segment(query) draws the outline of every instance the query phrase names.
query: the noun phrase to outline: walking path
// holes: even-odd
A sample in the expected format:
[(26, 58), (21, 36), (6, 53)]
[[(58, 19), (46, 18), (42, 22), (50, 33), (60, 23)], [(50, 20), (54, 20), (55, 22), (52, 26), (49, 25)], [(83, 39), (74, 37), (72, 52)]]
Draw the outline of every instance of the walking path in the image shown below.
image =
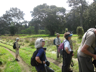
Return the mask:
[[(18, 63), (21, 67), (22, 68), (22, 72), (32, 72), (32, 71), (30, 71), (30, 67), (22, 59), (19, 55), (18, 58), (20, 61)], [(13, 51), (10, 50), (8, 48), (4, 47), (7, 50), (15, 57), (15, 53)], [(2, 46), (3, 47), (3, 46)]]

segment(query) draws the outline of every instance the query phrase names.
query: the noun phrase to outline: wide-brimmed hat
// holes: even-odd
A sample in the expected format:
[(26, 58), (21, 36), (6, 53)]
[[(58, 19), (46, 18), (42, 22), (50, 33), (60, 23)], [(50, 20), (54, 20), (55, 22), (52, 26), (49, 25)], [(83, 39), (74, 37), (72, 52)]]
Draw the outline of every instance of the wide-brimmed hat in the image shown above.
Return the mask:
[(36, 38), (35, 44), (35, 48), (40, 48), (42, 46), (42, 42), (46, 41), (42, 38), (38, 38), (37, 40)]

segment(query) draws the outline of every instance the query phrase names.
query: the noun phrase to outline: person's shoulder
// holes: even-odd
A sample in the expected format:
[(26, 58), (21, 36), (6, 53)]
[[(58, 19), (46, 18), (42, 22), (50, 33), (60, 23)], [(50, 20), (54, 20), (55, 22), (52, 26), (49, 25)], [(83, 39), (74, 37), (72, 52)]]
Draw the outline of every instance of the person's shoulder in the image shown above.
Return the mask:
[(16, 44), (17, 44), (17, 42), (13, 42)]
[(87, 35), (90, 37), (95, 37), (95, 35), (93, 31), (89, 31)]
[(54, 38), (57, 39), (57, 38), (58, 37)]
[(42, 52), (44, 52), (44, 50), (45, 49), (41, 48), (37, 51)]

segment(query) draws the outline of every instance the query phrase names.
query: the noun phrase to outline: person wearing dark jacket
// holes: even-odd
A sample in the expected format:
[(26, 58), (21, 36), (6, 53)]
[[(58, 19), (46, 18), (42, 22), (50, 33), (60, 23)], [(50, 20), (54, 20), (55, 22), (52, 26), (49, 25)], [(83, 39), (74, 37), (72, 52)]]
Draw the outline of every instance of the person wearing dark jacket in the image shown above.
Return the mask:
[(44, 66), (46, 58), (45, 52), (43, 48), (43, 47), (45, 44), (45, 40), (42, 38), (38, 38), (35, 43), (35, 48), (38, 49), (39, 48), (38, 52), (35, 58), (35, 59), (39, 64), (40, 65), (36, 66), (35, 67), (37, 71), (38, 72), (46, 72)]

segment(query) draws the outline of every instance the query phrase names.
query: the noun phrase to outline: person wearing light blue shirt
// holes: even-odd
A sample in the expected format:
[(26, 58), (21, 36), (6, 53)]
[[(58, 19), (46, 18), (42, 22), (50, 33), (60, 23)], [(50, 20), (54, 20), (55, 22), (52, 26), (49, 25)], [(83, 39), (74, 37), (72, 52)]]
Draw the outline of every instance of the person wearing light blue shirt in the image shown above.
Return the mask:
[(72, 58), (73, 52), (71, 47), (73, 46), (71, 46), (69, 41), (70, 41), (73, 34), (69, 33), (71, 32), (67, 32), (65, 33), (64, 34), (65, 39), (64, 42), (64, 49), (63, 62), (62, 72), (72, 72), (72, 70), (70, 68)]

